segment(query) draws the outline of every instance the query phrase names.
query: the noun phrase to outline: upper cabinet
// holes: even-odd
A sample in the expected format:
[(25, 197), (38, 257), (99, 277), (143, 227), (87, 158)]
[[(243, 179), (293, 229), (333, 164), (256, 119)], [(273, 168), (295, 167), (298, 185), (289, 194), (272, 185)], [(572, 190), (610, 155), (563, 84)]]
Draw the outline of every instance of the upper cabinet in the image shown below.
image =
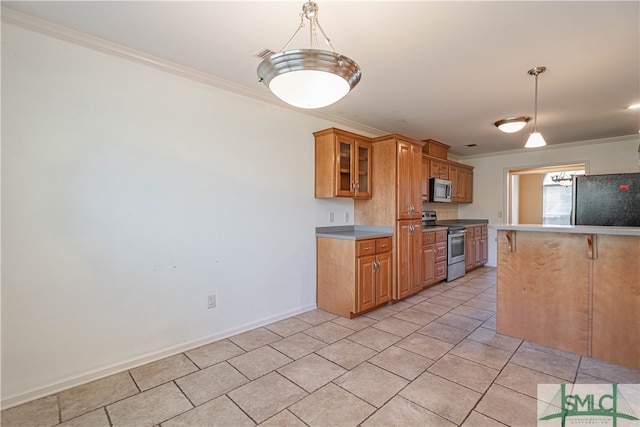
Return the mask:
[(457, 181), (457, 197), (453, 200), (461, 203), (473, 203), (473, 168), (469, 167), (459, 166), (458, 168)]
[(422, 204), (422, 156), (421, 147), (409, 142), (397, 141), (397, 165), (396, 169), (397, 175), (397, 199), (398, 219), (417, 219), (421, 218)]
[(430, 159), (430, 177), (443, 179), (448, 180), (449, 178), (449, 164), (443, 161), (435, 159)]
[(430, 187), (429, 189), (430, 167), (430, 161), (428, 157), (423, 155), (421, 160), (422, 166), (421, 186), (422, 200), (427, 202), (429, 199), (429, 195)]
[[(358, 199), (372, 199), (372, 159), (374, 155), (372, 146), (375, 145), (378, 152), (389, 151), (383, 155), (377, 155), (381, 164), (375, 167), (382, 175), (389, 171), (396, 171), (394, 191), (387, 191), (386, 181), (377, 179), (382, 198), (395, 195), (396, 219), (415, 219), (420, 217), (422, 202), (429, 199), (429, 179), (433, 177), (452, 181), (452, 203), (473, 203), (473, 167), (447, 159), (449, 146), (434, 140), (417, 141), (397, 134), (380, 137), (373, 139), (336, 128), (329, 128), (315, 133), (315, 198), (340, 197)], [(395, 165), (387, 164), (395, 159)], [(383, 210), (390, 209), (386, 206), (381, 206)]]
[(369, 138), (335, 128), (331, 128), (314, 133), (315, 141), (315, 198), (322, 198), (341, 197), (363, 199), (371, 199), (371, 143)]
[(473, 167), (448, 160), (448, 146), (433, 139), (424, 140), (425, 144), (423, 148), (423, 186), (423, 199), (428, 200), (428, 191), (425, 196), (425, 190), (429, 188), (428, 182), (429, 178), (438, 178), (452, 181), (452, 203), (472, 203), (473, 199)]

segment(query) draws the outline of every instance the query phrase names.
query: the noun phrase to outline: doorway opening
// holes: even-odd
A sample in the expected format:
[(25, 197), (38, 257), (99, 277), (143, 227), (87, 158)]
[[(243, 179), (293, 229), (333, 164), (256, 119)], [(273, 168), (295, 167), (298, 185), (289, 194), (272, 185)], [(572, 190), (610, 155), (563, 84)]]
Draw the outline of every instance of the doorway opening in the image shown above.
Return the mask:
[(516, 169), (507, 171), (508, 192), (507, 209), (507, 222), (513, 224), (539, 224), (570, 225), (572, 202), (572, 178), (576, 175), (584, 175), (587, 168), (586, 163), (575, 163), (550, 166), (545, 166)]

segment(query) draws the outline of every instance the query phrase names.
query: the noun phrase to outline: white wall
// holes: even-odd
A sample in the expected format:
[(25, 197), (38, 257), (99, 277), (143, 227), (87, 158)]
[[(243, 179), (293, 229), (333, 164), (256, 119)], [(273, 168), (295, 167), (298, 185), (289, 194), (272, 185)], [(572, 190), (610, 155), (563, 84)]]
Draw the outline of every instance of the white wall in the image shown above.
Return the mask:
[[(336, 125), (298, 112), (237, 95), (135, 63), (2, 23), (2, 400), (3, 408), (66, 387), (307, 310), (315, 307), (315, 226), (327, 225), (327, 212), (336, 211), (336, 225), (343, 225), (344, 211), (353, 218), (352, 200), (314, 200), (314, 143), (312, 132)], [(217, 294), (217, 308), (206, 310), (207, 294)]]
[[(587, 174), (628, 173), (640, 172), (639, 153), (640, 135), (605, 140), (566, 144), (559, 148), (548, 146), (538, 149), (526, 150), (476, 158), (469, 157), (460, 159), (461, 162), (474, 166), (474, 191), (472, 204), (460, 204), (458, 211), (459, 218), (487, 218), (490, 224), (499, 224), (505, 221), (498, 215), (500, 211), (506, 216), (506, 170), (513, 169), (549, 165), (587, 163)], [(488, 265), (496, 266), (496, 231), (489, 229), (489, 258)]]

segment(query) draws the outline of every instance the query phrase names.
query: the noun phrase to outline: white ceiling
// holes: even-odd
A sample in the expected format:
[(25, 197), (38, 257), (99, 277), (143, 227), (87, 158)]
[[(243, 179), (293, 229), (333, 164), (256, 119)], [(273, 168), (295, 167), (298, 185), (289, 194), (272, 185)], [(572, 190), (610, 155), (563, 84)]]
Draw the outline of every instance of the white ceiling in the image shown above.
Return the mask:
[[(339, 1), (319, 0), (319, 21), (337, 50), (357, 61), (364, 71), (359, 85), (341, 101), (321, 111), (388, 133), (399, 133), (417, 139), (433, 138), (451, 146), (451, 152), (463, 156), (522, 148), (533, 125), (532, 119), (523, 132), (503, 135), (492, 123), (507, 116), (526, 115), (533, 118), (534, 78), (526, 72), (536, 66), (547, 66), (547, 71), (539, 76), (538, 127), (549, 145), (637, 134), (640, 127), (640, 110), (627, 110), (628, 105), (640, 102), (640, 1), (563, 2), (547, 1), (520, 2), (452, 1)], [(256, 70), (260, 60), (252, 55), (266, 47), (278, 52), (295, 32), (304, 0), (296, 1), (166, 1), (138, 1), (2, 2), (3, 6), (161, 58), (245, 87), (247, 92), (263, 99), (269, 90), (257, 81)], [(308, 33), (302, 31), (289, 48), (308, 48)]]

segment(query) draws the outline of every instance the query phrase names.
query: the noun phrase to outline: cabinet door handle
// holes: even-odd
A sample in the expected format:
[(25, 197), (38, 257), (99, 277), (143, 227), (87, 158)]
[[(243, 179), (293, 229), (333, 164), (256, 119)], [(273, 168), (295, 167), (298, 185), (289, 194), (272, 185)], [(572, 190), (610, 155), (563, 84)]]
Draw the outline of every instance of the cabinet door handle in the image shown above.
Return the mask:
[(372, 247), (365, 247), (364, 250), (367, 251), (373, 249)]
[(387, 244), (383, 244), (382, 246), (381, 244), (381, 248), (385, 248), (389, 246)]

